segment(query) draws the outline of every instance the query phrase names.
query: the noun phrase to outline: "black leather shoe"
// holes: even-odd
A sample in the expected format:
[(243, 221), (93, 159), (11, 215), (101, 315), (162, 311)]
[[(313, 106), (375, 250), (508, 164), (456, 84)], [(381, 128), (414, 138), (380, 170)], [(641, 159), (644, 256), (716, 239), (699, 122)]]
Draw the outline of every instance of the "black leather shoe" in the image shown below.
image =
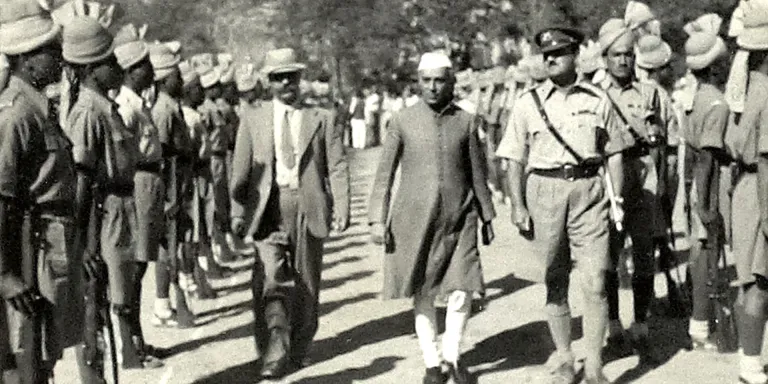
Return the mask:
[(449, 363), (449, 372), (451, 378), (455, 384), (475, 384), (474, 378), (467, 368), (463, 365), (460, 360), (455, 363)]
[(423, 384), (443, 384), (447, 383), (448, 379), (448, 375), (443, 372), (442, 367), (438, 366), (439, 367), (427, 368), (423, 380)]

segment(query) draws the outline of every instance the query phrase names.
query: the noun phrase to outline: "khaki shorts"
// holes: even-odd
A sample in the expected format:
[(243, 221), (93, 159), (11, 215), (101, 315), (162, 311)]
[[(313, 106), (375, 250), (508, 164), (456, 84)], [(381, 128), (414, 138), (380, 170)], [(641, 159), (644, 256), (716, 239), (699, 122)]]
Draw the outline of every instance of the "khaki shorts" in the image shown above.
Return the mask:
[(537, 251), (544, 258), (547, 274), (559, 274), (571, 268), (572, 263), (588, 278), (601, 276), (608, 266), (609, 236), (609, 205), (601, 176), (570, 181), (531, 174), (528, 178), (526, 202), (533, 222), (533, 241)]
[(131, 279), (133, 266), (133, 262), (136, 249), (135, 242), (137, 227), (135, 206), (133, 197), (122, 197), (110, 195), (105, 198), (101, 235), (101, 244), (102, 256), (108, 268), (110, 302), (115, 305), (130, 304), (130, 293), (132, 289), (132, 283)]

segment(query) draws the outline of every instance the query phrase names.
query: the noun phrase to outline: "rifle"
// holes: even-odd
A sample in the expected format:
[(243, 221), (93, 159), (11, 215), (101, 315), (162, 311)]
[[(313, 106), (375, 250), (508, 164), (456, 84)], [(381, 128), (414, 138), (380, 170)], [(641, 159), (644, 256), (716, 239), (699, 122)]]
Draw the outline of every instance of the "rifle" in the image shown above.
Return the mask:
[(181, 328), (189, 328), (194, 326), (194, 315), (187, 305), (185, 293), (181, 288), (179, 282), (179, 273), (181, 269), (179, 265), (179, 255), (178, 232), (179, 227), (178, 218), (179, 207), (183, 197), (182, 196), (180, 185), (178, 163), (178, 157), (173, 157), (165, 164), (169, 165), (168, 180), (166, 193), (172, 200), (177, 210), (166, 217), (167, 252), (169, 272), (174, 289), (175, 297), (177, 324)]
[(104, 195), (100, 188), (92, 186), (92, 200), (89, 205), (89, 216), (87, 230), (86, 247), (84, 261), (89, 264), (90, 273), (86, 273), (85, 306), (85, 328), (84, 339), (86, 364), (96, 370), (100, 375), (104, 375), (104, 329), (106, 329), (111, 360), (113, 384), (118, 384), (119, 380), (118, 365), (114, 331), (110, 311), (110, 304), (108, 300), (108, 273), (106, 264), (101, 257), (100, 230), (101, 232)]
[[(724, 245), (725, 236), (724, 219), (719, 213), (714, 221), (706, 225), (707, 235), (707, 246), (700, 257), (707, 257), (709, 279), (707, 285), (709, 289), (710, 309), (710, 322), (714, 327), (714, 336), (719, 352), (724, 353), (735, 352), (738, 348), (738, 337), (734, 312), (734, 303), (736, 298), (730, 286), (730, 279), (727, 273), (727, 266)], [(713, 174), (713, 178), (709, 197), (710, 207), (717, 207), (719, 200), (719, 168), (716, 164)]]

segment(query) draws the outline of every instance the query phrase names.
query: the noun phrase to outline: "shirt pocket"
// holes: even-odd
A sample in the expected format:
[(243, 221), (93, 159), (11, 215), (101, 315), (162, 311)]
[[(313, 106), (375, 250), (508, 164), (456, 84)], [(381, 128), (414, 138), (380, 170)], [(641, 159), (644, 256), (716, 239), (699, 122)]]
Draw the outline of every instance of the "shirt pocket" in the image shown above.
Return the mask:
[(574, 115), (574, 125), (577, 130), (576, 134), (570, 136), (574, 143), (574, 147), (579, 151), (583, 152), (582, 156), (591, 156), (596, 153), (599, 143), (603, 140), (607, 140), (607, 138), (601, 138), (601, 125), (600, 117), (592, 110), (585, 109), (581, 110), (577, 110)]

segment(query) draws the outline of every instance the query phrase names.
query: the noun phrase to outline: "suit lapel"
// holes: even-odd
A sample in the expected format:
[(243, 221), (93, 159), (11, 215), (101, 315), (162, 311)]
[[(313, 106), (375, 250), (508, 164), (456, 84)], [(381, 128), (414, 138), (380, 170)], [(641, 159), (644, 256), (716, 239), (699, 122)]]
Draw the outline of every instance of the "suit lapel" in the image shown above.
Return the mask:
[(299, 136), (299, 153), (298, 159), (300, 165), (302, 159), (316, 132), (320, 128), (320, 123), (317, 118), (317, 110), (310, 108), (306, 108), (302, 110), (302, 115), (301, 130)]
[(264, 104), (262, 109), (263, 115), (262, 120), (265, 124), (263, 131), (262, 129), (261, 143), (260, 143), (264, 150), (265, 160), (270, 164), (274, 164), (275, 152), (275, 140), (274, 136), (275, 132), (274, 125), (274, 103), (270, 101)]

